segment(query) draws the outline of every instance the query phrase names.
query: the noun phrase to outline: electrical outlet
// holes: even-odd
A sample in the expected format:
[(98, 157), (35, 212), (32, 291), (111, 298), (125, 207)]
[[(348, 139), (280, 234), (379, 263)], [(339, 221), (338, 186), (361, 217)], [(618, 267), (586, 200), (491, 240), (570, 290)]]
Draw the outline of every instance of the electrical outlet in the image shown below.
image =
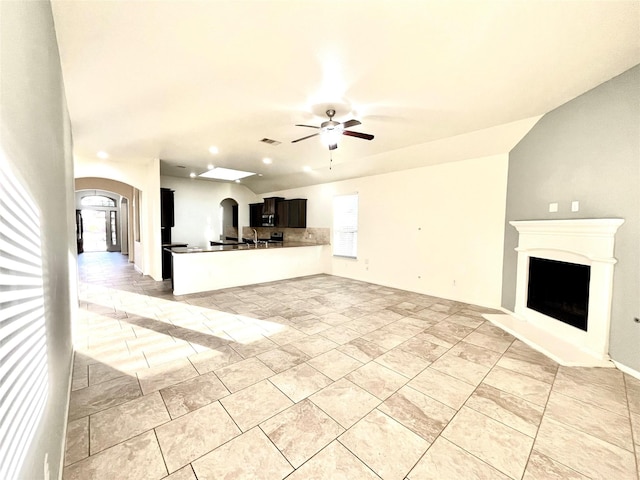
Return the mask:
[(549, 203), (549, 211), (550, 213), (554, 213), (558, 212), (558, 203), (554, 202), (555, 203)]

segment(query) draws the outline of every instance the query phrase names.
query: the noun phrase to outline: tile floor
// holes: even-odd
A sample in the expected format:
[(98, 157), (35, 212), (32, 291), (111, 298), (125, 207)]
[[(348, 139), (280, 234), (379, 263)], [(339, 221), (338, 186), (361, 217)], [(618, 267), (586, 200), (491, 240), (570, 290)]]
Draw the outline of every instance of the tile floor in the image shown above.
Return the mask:
[(157, 282), (137, 274), (119, 253), (89, 253), (80, 255), (81, 305), (76, 333), (76, 350), (68, 427), (64, 479), (199, 479), (502, 479), (637, 479), (640, 450), (640, 381), (617, 370), (562, 367), (482, 319), (483, 308), (341, 278), (322, 275), (174, 298), (167, 282)]

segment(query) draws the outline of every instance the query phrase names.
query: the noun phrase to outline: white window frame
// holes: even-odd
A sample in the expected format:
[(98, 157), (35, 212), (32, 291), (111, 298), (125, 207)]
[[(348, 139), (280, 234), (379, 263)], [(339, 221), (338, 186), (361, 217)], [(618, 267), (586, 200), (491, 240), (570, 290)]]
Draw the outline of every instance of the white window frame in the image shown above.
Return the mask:
[(357, 259), (358, 235), (358, 219), (359, 201), (358, 192), (352, 194), (340, 195), (334, 197), (333, 202), (333, 257), (339, 257)]

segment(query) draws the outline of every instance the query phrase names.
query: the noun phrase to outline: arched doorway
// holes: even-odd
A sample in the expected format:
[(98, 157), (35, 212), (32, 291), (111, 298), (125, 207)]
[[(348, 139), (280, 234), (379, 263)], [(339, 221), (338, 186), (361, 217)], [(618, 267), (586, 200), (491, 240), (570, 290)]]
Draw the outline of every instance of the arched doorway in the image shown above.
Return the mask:
[(232, 239), (238, 240), (238, 203), (235, 199), (229, 198), (225, 198), (220, 204), (221, 240)]
[(118, 181), (95, 177), (86, 177), (75, 179), (76, 201), (76, 225), (79, 252), (100, 251), (118, 252), (129, 256), (129, 262), (134, 262), (134, 242), (136, 211), (136, 188)]
[(121, 251), (121, 196), (110, 192), (100, 191), (86, 191), (79, 191), (80, 202), (76, 209), (76, 214), (80, 213), (79, 223), (76, 227), (79, 233), (79, 253), (99, 251), (117, 252)]

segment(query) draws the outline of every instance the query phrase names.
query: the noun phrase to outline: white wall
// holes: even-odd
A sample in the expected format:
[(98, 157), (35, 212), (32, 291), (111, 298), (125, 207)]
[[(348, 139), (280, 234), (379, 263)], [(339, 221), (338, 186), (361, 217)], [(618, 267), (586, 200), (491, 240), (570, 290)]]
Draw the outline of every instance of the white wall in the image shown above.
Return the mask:
[(240, 184), (216, 182), (167, 176), (160, 177), (162, 187), (174, 190), (175, 226), (172, 230), (172, 241), (185, 242), (192, 246), (208, 246), (210, 240), (219, 240), (221, 232), (220, 203), (227, 198), (232, 198), (238, 202), (239, 214), (239, 226), (249, 225), (249, 203), (261, 202), (261, 198), (257, 196), (246, 187)]
[(141, 243), (135, 242), (134, 249), (135, 266), (143, 273), (152, 277), (156, 280), (161, 280), (161, 254), (160, 209), (160, 171), (158, 159), (152, 159), (145, 162), (139, 161), (124, 162), (76, 157), (74, 161), (75, 171), (75, 178), (93, 177), (106, 178), (122, 182), (141, 190), (140, 215)]
[[(15, 301), (15, 308), (3, 310), (3, 327), (0, 332), (0, 361), (2, 396), (0, 400), (0, 479), (61, 479), (72, 361), (71, 320), (77, 309), (76, 256), (71, 133), (50, 2), (0, 2), (0, 170), (4, 178), (0, 182), (0, 194), (3, 204), (0, 222), (4, 240), (0, 256), (10, 261), (3, 261), (3, 277), (12, 279), (0, 286), (3, 306)], [(16, 234), (30, 224), (36, 226), (23, 243)], [(12, 207), (10, 199), (18, 201), (18, 195), (9, 186), (15, 183), (23, 193), (18, 208)], [(41, 258), (43, 282), (40, 290), (35, 266), (37, 257)], [(14, 267), (14, 258), (29, 262), (29, 270)], [(19, 297), (15, 285), (22, 285)], [(8, 214), (13, 210), (19, 211), (16, 216)], [(8, 227), (22, 223), (22, 227)]]
[(500, 306), (508, 154), (503, 154), (320, 185), (270, 193), (264, 196), (300, 197), (309, 199), (307, 224), (311, 227), (332, 227), (332, 199), (337, 194), (359, 193), (358, 260), (333, 258), (331, 274), (495, 308)]

